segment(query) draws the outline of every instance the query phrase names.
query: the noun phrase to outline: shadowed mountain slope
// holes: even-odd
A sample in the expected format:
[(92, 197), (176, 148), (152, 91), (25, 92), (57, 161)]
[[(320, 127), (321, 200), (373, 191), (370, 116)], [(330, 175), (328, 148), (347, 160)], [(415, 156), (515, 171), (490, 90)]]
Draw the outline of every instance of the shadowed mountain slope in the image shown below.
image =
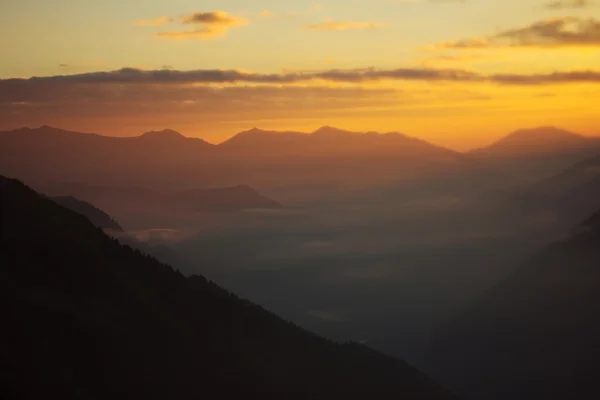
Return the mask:
[(553, 214), (558, 228), (567, 229), (584, 219), (597, 210), (600, 199), (600, 157), (598, 155), (576, 163), (557, 174), (542, 180), (533, 185), (527, 185), (516, 190), (516, 194), (511, 199), (513, 206), (522, 208), (527, 212), (535, 212), (544, 209)]
[[(517, 270), (512, 276), (488, 291), (476, 301), (459, 317), (452, 321), (435, 344), (432, 351), (435, 368), (441, 368), (447, 384), (478, 399), (540, 399), (597, 398), (600, 394), (597, 382), (598, 361), (600, 357), (600, 267), (600, 220), (598, 212), (574, 229), (569, 237), (544, 249)], [(457, 359), (463, 367), (455, 370), (445, 370)]]
[(71, 196), (52, 197), (51, 199), (60, 205), (86, 217), (97, 227), (121, 232), (123, 231), (122, 227), (107, 214), (103, 211), (97, 208), (91, 204), (77, 199)]
[(4, 327), (0, 332), (1, 393), (7, 398), (116, 399), (194, 399), (206, 397), (250, 396), (296, 399), (368, 398), (447, 399), (452, 397), (404, 362), (384, 356), (357, 344), (335, 344), (301, 329), (197, 276), (187, 278), (171, 268), (108, 237), (87, 219), (39, 195), (18, 181), (0, 177), (0, 301)]

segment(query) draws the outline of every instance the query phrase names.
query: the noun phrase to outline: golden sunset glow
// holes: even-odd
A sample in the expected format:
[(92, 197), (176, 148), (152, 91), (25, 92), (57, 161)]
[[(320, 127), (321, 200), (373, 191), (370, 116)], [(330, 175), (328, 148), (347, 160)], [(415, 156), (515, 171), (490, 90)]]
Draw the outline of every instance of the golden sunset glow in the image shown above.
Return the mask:
[[(139, 8), (112, 2), (103, 6), (87, 1), (64, 0), (59, 11), (52, 2), (37, 2), (35, 15), (28, 12), (33, 0), (11, 3), (3, 10), (9, 23), (0, 28), (5, 61), (0, 66), (0, 129), (51, 124), (82, 131), (95, 131), (118, 136), (131, 136), (147, 130), (167, 127), (217, 143), (247, 128), (309, 130), (327, 124), (353, 130), (398, 131), (458, 149), (481, 146), (516, 128), (553, 124), (589, 135), (600, 135), (598, 106), (600, 97), (600, 9), (589, 2), (521, 0), (495, 1), (376, 1), (377, 6), (359, 1), (285, 2), (264, 0), (250, 4), (237, 0), (197, 3), (184, 0), (146, 4)], [(21, 20), (28, 19), (27, 35), (21, 32)]]

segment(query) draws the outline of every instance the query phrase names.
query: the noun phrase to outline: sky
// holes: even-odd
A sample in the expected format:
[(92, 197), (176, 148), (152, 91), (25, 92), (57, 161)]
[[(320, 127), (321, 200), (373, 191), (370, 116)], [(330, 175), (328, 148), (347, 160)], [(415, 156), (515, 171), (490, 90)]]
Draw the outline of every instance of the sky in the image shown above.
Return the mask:
[(217, 142), (248, 128), (309, 131), (326, 124), (353, 130), (398, 131), (460, 150), (484, 145), (513, 130), (528, 127), (554, 125), (591, 135), (600, 135), (600, 15), (600, 0), (332, 0), (308, 1), (261, 0), (149, 1), (143, 0), (3, 0), (0, 38), (3, 54), (0, 66), (0, 129), (47, 124), (64, 128), (120, 136), (131, 136), (150, 130), (169, 128)]

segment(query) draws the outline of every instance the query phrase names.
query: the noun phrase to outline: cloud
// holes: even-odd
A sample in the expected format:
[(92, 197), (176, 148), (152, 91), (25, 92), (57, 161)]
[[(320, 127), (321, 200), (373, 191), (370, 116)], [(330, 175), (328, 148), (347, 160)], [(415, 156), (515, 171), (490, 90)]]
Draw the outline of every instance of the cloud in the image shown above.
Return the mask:
[(497, 34), (483, 38), (474, 38), (444, 42), (429, 48), (430, 50), (449, 49), (476, 49), (506, 47), (527, 47), (550, 48), (584, 46), (600, 46), (600, 21), (592, 18), (585, 19), (574, 17), (564, 17), (537, 22), (525, 27), (503, 31)]
[[(177, 123), (176, 129), (186, 129), (185, 126), (202, 126), (204, 131), (219, 132), (251, 126), (269, 126), (274, 128), (288, 123), (305, 125), (309, 120), (320, 126), (325, 121), (348, 119), (386, 118), (391, 115), (422, 116), (429, 118), (439, 109), (454, 115), (457, 110), (469, 109), (469, 114), (481, 111), (482, 103), (490, 100), (489, 93), (480, 85), (516, 86), (529, 88), (524, 95), (552, 91), (553, 85), (575, 83), (600, 84), (600, 71), (567, 71), (533, 75), (519, 74), (483, 75), (467, 71), (418, 69), (375, 69), (318, 71), (294, 74), (264, 74), (236, 71), (204, 70), (190, 71), (164, 70), (150, 71), (127, 69), (117, 71), (20, 79), (0, 79), (0, 129), (48, 124), (78, 130), (95, 126), (97, 130), (110, 129), (117, 135), (131, 134), (133, 129), (147, 130), (167, 124)], [(374, 79), (422, 82), (451, 82), (453, 85), (406, 85), (400, 86), (378, 85), (361, 85)], [(326, 79), (334, 79), (344, 85), (333, 85)]]
[(590, 0), (557, 0), (549, 2), (545, 6), (546, 8), (556, 10), (562, 9), (585, 8), (591, 5)]
[(0, 128), (23, 125), (61, 124), (66, 121), (117, 121), (121, 119), (151, 126), (167, 119), (187, 124), (192, 117), (195, 123), (201, 122), (212, 123), (216, 121), (227, 122), (304, 118), (320, 115), (327, 110), (328, 115), (346, 115), (351, 108), (355, 114), (357, 106), (367, 109), (397, 105), (399, 92), (395, 89), (385, 88), (262, 85), (258, 86), (247, 85), (216, 87), (211, 85), (111, 83), (106, 81), (64, 80), (0, 80)]
[(91, 85), (104, 84), (133, 85), (154, 84), (169, 85), (196, 84), (235, 84), (240, 83), (253, 84), (282, 85), (320, 81), (340, 83), (363, 83), (379, 81), (473, 82), (488, 82), (502, 84), (539, 84), (543, 83), (600, 82), (600, 71), (567, 71), (544, 74), (497, 74), (485, 75), (466, 70), (456, 69), (412, 68), (382, 69), (369, 68), (359, 69), (334, 69), (321, 71), (289, 72), (266, 74), (235, 70), (191, 70), (185, 71), (169, 69), (153, 70), (145, 70), (133, 68), (123, 68), (113, 71), (41, 77), (5, 79), (0, 80), (0, 89), (25, 91), (34, 85), (79, 84)]
[(420, 66), (431, 68), (440, 67), (440, 65), (457, 64), (466, 64), (483, 60), (487, 61), (488, 60), (499, 58), (501, 56), (494, 54), (495, 55), (488, 54), (484, 55), (482, 54), (478, 54), (460, 53), (462, 54), (446, 55), (437, 55), (429, 57), (424, 58), (420, 60)]
[(139, 26), (158, 26), (170, 23), (174, 21), (174, 18), (168, 16), (164, 16), (155, 19), (151, 19), (139, 20), (134, 21), (134, 25)]
[(186, 24), (211, 25), (225, 26), (229, 27), (239, 25), (248, 21), (245, 19), (228, 15), (225, 11), (215, 11), (213, 12), (198, 12), (187, 15), (181, 18), (181, 23)]
[(459, 40), (455, 41), (448, 41), (440, 43), (434, 46), (427, 48), (432, 50), (445, 49), (482, 49), (490, 47), (489, 40), (486, 38), (470, 38), (468, 39)]
[(226, 31), (219, 29), (201, 28), (199, 29), (188, 30), (182, 31), (170, 31), (160, 32), (156, 34), (156, 36), (165, 38), (176, 39), (191, 39), (195, 38), (200, 39), (210, 39), (214, 37), (222, 35)]
[(518, 75), (520, 74), (498, 74), (490, 76), (490, 80), (493, 82), (502, 84), (525, 85), (557, 84), (570, 83), (600, 83), (600, 71), (593, 71), (581, 71), (557, 72), (546, 74)]
[(244, 18), (232, 16), (223, 11), (215, 11), (211, 12), (197, 12), (184, 16), (180, 18), (180, 23), (184, 25), (193, 25), (197, 28), (175, 31), (168, 31), (160, 32), (156, 35), (164, 38), (179, 39), (188, 39), (193, 38), (207, 40), (225, 34), (231, 28), (247, 24), (248, 20)]
[(353, 30), (376, 29), (382, 26), (381, 24), (371, 22), (351, 21), (336, 21), (332, 19), (327, 19), (325, 22), (313, 24), (309, 24), (304, 26), (305, 29), (321, 31), (338, 31)]

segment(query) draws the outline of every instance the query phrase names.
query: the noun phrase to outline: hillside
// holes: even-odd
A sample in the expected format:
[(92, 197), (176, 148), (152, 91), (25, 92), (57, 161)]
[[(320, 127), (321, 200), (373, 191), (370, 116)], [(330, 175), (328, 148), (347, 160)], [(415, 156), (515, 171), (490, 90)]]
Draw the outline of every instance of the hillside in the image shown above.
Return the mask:
[(1, 391), (6, 398), (117, 399), (192, 399), (219, 396), (301, 399), (366, 398), (448, 399), (453, 398), (404, 362), (384, 356), (358, 344), (335, 344), (301, 329), (197, 276), (187, 278), (171, 268), (108, 237), (87, 219), (39, 195), (18, 181), (0, 178), (1, 233), (0, 242), (0, 310), (3, 316), (3, 328), (0, 332)]
[(59, 197), (54, 197), (50, 199), (60, 205), (86, 217), (97, 227), (104, 229), (115, 230), (113, 231), (123, 232), (123, 228), (107, 214), (103, 211), (97, 208), (91, 204), (77, 199), (71, 196), (63, 196)]
[[(544, 249), (522, 266), (509, 278), (488, 291), (460, 316), (448, 325), (432, 349), (433, 364), (442, 370), (438, 375), (446, 384), (475, 398), (508, 399), (538, 399), (597, 398), (600, 394), (597, 384), (597, 363), (600, 358), (600, 322), (598, 318), (600, 311), (600, 245), (600, 220), (597, 213), (575, 228), (569, 237)], [(458, 357), (465, 367), (453, 374), (447, 368)]]

